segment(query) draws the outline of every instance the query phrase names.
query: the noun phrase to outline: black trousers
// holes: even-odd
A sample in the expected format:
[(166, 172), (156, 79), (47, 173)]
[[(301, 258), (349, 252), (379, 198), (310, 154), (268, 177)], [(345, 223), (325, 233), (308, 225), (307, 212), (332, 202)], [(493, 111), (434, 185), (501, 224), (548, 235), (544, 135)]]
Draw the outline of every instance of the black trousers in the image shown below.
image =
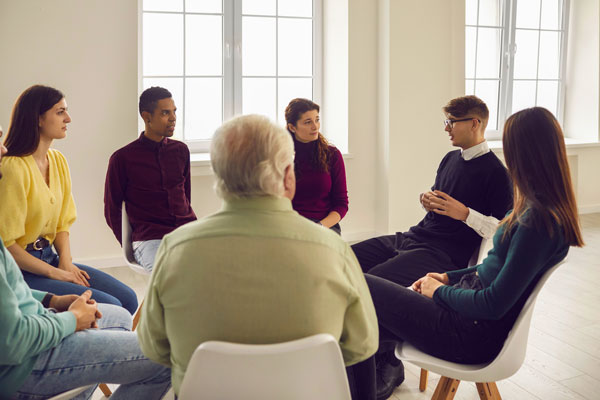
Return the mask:
[(364, 273), (380, 277), (404, 286), (408, 286), (429, 272), (445, 272), (458, 269), (446, 253), (425, 243), (419, 243), (405, 236), (401, 233), (377, 237), (353, 245), (352, 248), (359, 262)]
[(376, 370), (375, 357), (374, 355), (367, 359), (352, 366), (346, 368), (347, 375), (352, 399), (355, 400), (376, 400), (376, 387), (375, 374)]
[(407, 288), (384, 279), (366, 274), (365, 276), (374, 303), (380, 329), (380, 342), (395, 341), (406, 341), (420, 350), (436, 357), (446, 360), (464, 364), (476, 364), (490, 361), (498, 354), (512, 325), (510, 320), (504, 319), (496, 321), (488, 320), (478, 320), (465, 317), (455, 311), (440, 305), (431, 299)]

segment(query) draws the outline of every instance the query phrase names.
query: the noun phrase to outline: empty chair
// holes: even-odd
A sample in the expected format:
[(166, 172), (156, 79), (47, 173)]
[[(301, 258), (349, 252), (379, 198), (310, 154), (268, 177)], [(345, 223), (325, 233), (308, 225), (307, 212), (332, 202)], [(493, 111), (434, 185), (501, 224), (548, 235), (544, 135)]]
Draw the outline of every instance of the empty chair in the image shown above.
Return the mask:
[[(501, 350), (494, 360), (488, 363), (471, 365), (455, 363), (443, 360), (422, 352), (418, 350), (406, 342), (399, 344), (396, 348), (396, 357), (404, 361), (408, 361), (426, 370), (434, 372), (442, 376), (431, 399), (452, 399), (461, 380), (476, 382), (478, 391), (481, 399), (501, 399), (495, 382), (508, 378), (517, 372), (525, 359), (528, 336), (532, 316), (536, 299), (542, 287), (549, 277), (566, 260), (563, 260), (549, 269), (538, 281), (515, 322)], [(421, 388), (423, 383), (421, 379)]]
[(350, 395), (348, 383), (340, 348), (335, 338), (328, 334), (319, 334), (305, 338), (283, 343), (259, 345), (241, 344), (213, 341), (206, 342), (198, 346), (191, 358), (181, 386), (179, 396), (179, 400), (200, 399), (209, 399), (213, 400), (226, 399), (266, 400), (273, 399), (300, 400), (326, 399), (331, 400), (350, 400)]

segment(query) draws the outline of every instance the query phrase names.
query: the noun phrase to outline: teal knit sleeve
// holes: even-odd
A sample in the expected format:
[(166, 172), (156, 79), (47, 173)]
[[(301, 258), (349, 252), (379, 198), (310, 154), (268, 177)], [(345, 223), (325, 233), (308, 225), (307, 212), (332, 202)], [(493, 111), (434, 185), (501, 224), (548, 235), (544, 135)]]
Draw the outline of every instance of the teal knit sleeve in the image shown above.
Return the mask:
[(451, 286), (442, 286), (435, 291), (433, 298), (437, 303), (443, 304), (467, 317), (494, 320), (502, 318), (513, 306), (522, 295), (530, 284), (543, 272), (566, 256), (568, 248), (561, 235), (556, 232), (552, 238), (548, 233), (519, 224), (511, 236), (506, 238), (502, 245), (507, 246), (507, 250), (498, 251), (497, 254), (506, 254), (503, 258), (497, 257), (486, 261), (477, 267), (477, 272), (485, 289), (477, 290), (455, 288)]

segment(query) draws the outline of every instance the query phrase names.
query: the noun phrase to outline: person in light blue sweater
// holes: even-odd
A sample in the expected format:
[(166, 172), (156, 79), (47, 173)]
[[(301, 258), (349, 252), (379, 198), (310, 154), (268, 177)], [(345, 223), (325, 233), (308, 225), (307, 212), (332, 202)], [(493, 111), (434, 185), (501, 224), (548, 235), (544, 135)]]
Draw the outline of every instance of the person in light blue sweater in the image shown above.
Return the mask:
[[(121, 384), (110, 399), (160, 399), (170, 387), (170, 369), (148, 360), (141, 352), (135, 333), (131, 332), (131, 315), (123, 308), (108, 304), (97, 304), (91, 297), (92, 293), (89, 289), (81, 295), (59, 295), (30, 289), (24, 280), (20, 269), (0, 237), (0, 399), (36, 399), (49, 397), (74, 388), (101, 382)], [(80, 396), (88, 399), (94, 390), (95, 385)], [(0, 163), (6, 149), (0, 142)]]
[(507, 213), (493, 239), (494, 247), (480, 265), (445, 273), (429, 273), (407, 288), (375, 276), (366, 275), (378, 318), (380, 331), (380, 348), (385, 348), (387, 341), (407, 341), (422, 351), (446, 360), (466, 364), (490, 362), (499, 353), (509, 332), (535, 285), (543, 274), (566, 256), (570, 246), (583, 246), (576, 205), (562, 131), (558, 122), (550, 112), (543, 108), (535, 107), (518, 112), (506, 120), (503, 137), (503, 147), (506, 163), (514, 186), (515, 200), (513, 210)]

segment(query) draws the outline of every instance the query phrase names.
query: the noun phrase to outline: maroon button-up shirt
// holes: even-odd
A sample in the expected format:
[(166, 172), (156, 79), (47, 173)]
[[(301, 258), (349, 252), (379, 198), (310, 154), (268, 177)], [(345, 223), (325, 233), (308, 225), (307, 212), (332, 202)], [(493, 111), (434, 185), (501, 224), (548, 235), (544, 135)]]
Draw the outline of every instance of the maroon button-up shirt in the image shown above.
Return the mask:
[(121, 214), (122, 202), (125, 201), (129, 220), (132, 227), (132, 241), (159, 239), (179, 226), (197, 219), (191, 207), (190, 156), (188, 147), (182, 142), (166, 138), (157, 143), (145, 137), (143, 131), (139, 138), (113, 153), (110, 159), (106, 178), (104, 200), (106, 221), (121, 244)]

